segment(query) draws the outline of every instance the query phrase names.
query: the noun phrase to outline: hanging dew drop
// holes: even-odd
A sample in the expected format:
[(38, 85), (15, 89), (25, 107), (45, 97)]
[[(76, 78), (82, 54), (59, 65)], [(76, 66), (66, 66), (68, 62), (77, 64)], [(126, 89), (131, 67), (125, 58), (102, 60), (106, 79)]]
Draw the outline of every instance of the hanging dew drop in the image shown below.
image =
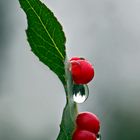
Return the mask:
[(97, 140), (101, 140), (101, 134), (98, 134), (97, 136)]
[(77, 103), (81, 103), (85, 102), (89, 95), (89, 90), (87, 85), (76, 85), (76, 83), (73, 87), (73, 100)]

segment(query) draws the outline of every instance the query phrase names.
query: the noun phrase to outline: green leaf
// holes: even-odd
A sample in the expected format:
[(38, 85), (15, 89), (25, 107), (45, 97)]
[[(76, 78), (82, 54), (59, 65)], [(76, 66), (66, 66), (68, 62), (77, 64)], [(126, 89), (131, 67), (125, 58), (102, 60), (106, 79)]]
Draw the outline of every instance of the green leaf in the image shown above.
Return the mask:
[(60, 126), (60, 132), (58, 136), (57, 140), (71, 140), (72, 138), (72, 134), (74, 130), (75, 126), (75, 120), (77, 113), (77, 106), (75, 102), (73, 100), (73, 84), (71, 76), (71, 74), (69, 71), (69, 65), (67, 59), (66, 61), (65, 43), (66, 39), (61, 26), (60, 24), (54, 16), (52, 12), (41, 2), (38, 0), (19, 0), (21, 6), (25, 12), (27, 16), (28, 24), (28, 28), (26, 32), (27, 33), (28, 41), (31, 47), (33, 52), (37, 55), (40, 60), (41, 61), (49, 67), (52, 71), (56, 73), (59, 78), (62, 82), (64, 86), (66, 94), (66, 105), (63, 112), (62, 120)]
[(45, 64), (55, 73), (56, 73), (60, 80), (62, 81), (63, 85), (66, 85), (65, 75), (64, 64), (65, 59), (66, 55), (65, 48), (65, 43), (66, 41), (64, 33), (60, 24), (57, 20), (53, 13), (41, 2), (38, 0), (19, 0), (21, 6), (25, 12), (27, 16), (28, 22), (28, 28), (26, 32), (27, 33), (28, 41), (30, 45), (33, 52), (37, 55), (40, 60), (41, 61)]

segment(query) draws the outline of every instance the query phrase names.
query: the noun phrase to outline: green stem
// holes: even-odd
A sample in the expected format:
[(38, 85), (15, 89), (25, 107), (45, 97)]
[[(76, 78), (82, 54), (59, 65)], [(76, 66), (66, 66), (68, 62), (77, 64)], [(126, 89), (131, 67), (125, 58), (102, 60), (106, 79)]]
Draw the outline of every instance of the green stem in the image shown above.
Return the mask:
[(75, 120), (78, 112), (77, 105), (74, 101), (73, 98), (73, 83), (70, 71), (69, 70), (69, 63), (66, 59), (65, 64), (65, 71), (66, 85), (64, 87), (66, 94), (66, 103), (63, 113), (62, 120), (60, 126), (60, 132), (58, 136), (57, 140), (70, 140), (72, 139), (72, 135), (74, 130), (76, 126), (75, 125)]

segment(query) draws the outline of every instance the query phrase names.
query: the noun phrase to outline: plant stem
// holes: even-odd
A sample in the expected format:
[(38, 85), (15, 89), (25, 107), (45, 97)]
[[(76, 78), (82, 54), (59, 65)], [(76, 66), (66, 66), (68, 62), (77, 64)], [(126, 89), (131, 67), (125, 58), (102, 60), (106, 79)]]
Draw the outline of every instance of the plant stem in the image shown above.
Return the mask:
[(60, 128), (60, 132), (58, 136), (57, 140), (70, 140), (72, 139), (72, 135), (74, 130), (76, 126), (75, 125), (75, 120), (78, 112), (77, 105), (74, 101), (73, 98), (73, 82), (72, 78), (71, 73), (69, 70), (70, 66), (69, 62), (66, 59), (65, 64), (65, 73), (66, 85), (64, 87), (66, 95), (66, 104), (64, 109), (62, 118)]

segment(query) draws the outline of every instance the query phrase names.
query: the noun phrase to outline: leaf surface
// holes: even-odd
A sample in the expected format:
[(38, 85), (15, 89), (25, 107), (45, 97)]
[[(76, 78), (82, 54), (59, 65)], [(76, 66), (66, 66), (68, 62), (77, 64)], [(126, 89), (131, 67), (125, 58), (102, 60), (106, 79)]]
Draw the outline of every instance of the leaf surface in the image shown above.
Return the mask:
[(57, 20), (53, 13), (41, 2), (38, 0), (19, 0), (21, 6), (25, 12), (27, 16), (28, 25), (28, 29), (26, 30), (27, 38), (32, 50), (37, 57), (45, 64), (55, 73), (56, 73), (59, 78), (62, 82), (64, 86), (66, 94), (66, 105), (63, 112), (62, 120), (60, 126), (60, 132), (57, 138), (57, 140), (71, 140), (72, 138), (72, 134), (74, 130), (75, 126), (75, 120), (77, 113), (77, 106), (75, 102), (73, 100), (73, 93), (72, 88), (73, 90), (73, 84), (70, 72), (69, 71), (68, 61), (66, 61), (65, 43), (66, 41), (64, 33), (60, 24)]
[(53, 72), (57, 74), (58, 78), (59, 77), (63, 84), (64, 85), (66, 84), (65, 77), (64, 63), (66, 55), (65, 48), (65, 43), (66, 41), (64, 33), (60, 24), (57, 20), (53, 13), (41, 2), (38, 0), (19, 0), (21, 6), (25, 12), (27, 16), (28, 24), (28, 29), (26, 30), (28, 41), (34, 54), (36, 54), (40, 60), (41, 61), (49, 67)]

